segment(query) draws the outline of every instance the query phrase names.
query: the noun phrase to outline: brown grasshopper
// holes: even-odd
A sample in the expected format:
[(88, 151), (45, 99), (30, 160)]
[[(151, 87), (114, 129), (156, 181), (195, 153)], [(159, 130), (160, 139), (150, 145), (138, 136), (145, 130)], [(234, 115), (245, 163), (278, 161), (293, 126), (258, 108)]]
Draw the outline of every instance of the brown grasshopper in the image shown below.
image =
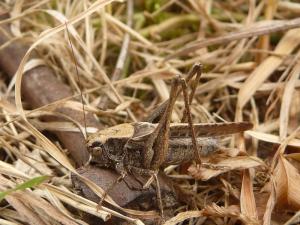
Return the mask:
[[(195, 85), (188, 99), (186, 91), (186, 82), (189, 82), (194, 75), (197, 74), (196, 83), (201, 75), (201, 65), (194, 66), (188, 75), (186, 80), (180, 76), (175, 78), (173, 82), (170, 94), (170, 98), (157, 109), (149, 118), (147, 122), (143, 122), (125, 123), (102, 130), (88, 137), (88, 149), (92, 156), (92, 161), (102, 166), (116, 169), (120, 174), (124, 171), (142, 174), (149, 174), (149, 170), (154, 171), (160, 167), (175, 164), (180, 164), (184, 162), (189, 161), (196, 157), (208, 155), (218, 149), (218, 141), (217, 137), (227, 135), (238, 133), (252, 128), (252, 124), (248, 122), (201, 123), (197, 124), (192, 124), (189, 103), (194, 95)], [(188, 123), (170, 123), (171, 115), (176, 99), (180, 92), (179, 87), (180, 82), (182, 85), (182, 92), (184, 93), (185, 105), (185, 114), (188, 119)], [(160, 117), (158, 124), (151, 122)]]
[[(180, 164), (195, 159), (200, 163), (200, 156), (206, 156), (215, 151), (219, 148), (218, 137), (238, 133), (252, 128), (252, 124), (248, 122), (206, 123), (193, 124), (191, 115), (189, 105), (192, 100), (201, 75), (201, 64), (196, 64), (191, 70), (185, 79), (178, 75), (173, 81), (171, 88), (169, 100), (165, 102), (149, 117), (147, 122), (143, 122), (125, 123), (102, 130), (95, 134), (88, 137), (88, 149), (92, 157), (92, 162), (96, 162), (99, 166), (108, 167), (114, 169), (124, 178), (127, 173), (153, 177), (160, 168), (169, 165)], [(171, 115), (176, 99), (181, 91), (183, 92), (185, 107), (182, 123), (171, 123)], [(189, 83), (194, 75), (196, 75), (189, 97), (187, 93), (187, 83)], [(160, 200), (160, 209), (162, 214), (161, 198)], [(157, 189), (158, 197), (160, 197), (159, 188)], [(186, 119), (189, 123), (184, 123)], [(158, 122), (153, 122), (158, 119)]]
[[(148, 118), (146, 122), (125, 123), (102, 130), (95, 134), (88, 137), (87, 143), (87, 147), (92, 157), (91, 161), (96, 163), (100, 166), (114, 169), (121, 174), (122, 179), (129, 173), (150, 176), (150, 178), (155, 178), (157, 185), (157, 192), (161, 214), (163, 215), (163, 210), (161, 196), (158, 181), (156, 174), (160, 167), (175, 164), (180, 164), (184, 162), (192, 160), (196, 155), (196, 160), (201, 163), (200, 155), (208, 155), (219, 148), (217, 137), (242, 132), (252, 128), (252, 124), (247, 122), (211, 123), (207, 123), (193, 124), (190, 109), (190, 104), (192, 101), (201, 76), (202, 68), (201, 64), (195, 64), (185, 78), (178, 76), (173, 80), (170, 93), (170, 98), (158, 107)], [(183, 92), (185, 107), (182, 120), (182, 123), (171, 123), (171, 115), (177, 98), (181, 91)], [(69, 41), (72, 51), (72, 56), (74, 61), (79, 84), (80, 82), (77, 69), (77, 62), (73, 50), (72, 43), (69, 37)], [(191, 85), (191, 91), (188, 97), (187, 89), (187, 85), (196, 74), (195, 80)], [(82, 103), (83, 103), (82, 93), (80, 93)], [(68, 29), (66, 23), (66, 29), (69, 36)], [(84, 113), (84, 103), (82, 105)], [(102, 197), (101, 203), (105, 196)]]

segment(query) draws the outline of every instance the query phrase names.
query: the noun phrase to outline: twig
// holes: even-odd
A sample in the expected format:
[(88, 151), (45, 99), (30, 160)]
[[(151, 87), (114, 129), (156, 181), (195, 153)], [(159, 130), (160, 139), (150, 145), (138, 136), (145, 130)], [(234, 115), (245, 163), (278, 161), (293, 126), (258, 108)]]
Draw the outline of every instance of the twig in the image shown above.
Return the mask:
[[(125, 33), (121, 48), (121, 49), (117, 62), (114, 72), (111, 78), (112, 82), (113, 81), (119, 80), (121, 73), (123, 70), (127, 55), (128, 55), (128, 50), (130, 41), (130, 37), (129, 33)], [(133, 8), (133, 1), (131, 0), (127, 0), (127, 25), (128, 27), (132, 27)]]
[(105, 9), (103, 9), (105, 8), (101, 9), (101, 23), (103, 27), (102, 29), (103, 31), (102, 35), (103, 39), (102, 46), (101, 45), (101, 50), (100, 65), (103, 66), (105, 61), (107, 49), (107, 24), (105, 14)]
[(242, 30), (230, 33), (224, 36), (209, 39), (205, 40), (196, 41), (188, 45), (188, 46), (178, 50), (177, 52), (166, 57), (165, 61), (169, 60), (178, 56), (187, 54), (193, 52), (198, 49), (209, 46), (217, 44), (223, 44), (232, 41), (238, 40), (255, 36), (259, 36), (281, 31), (292, 29), (300, 27), (300, 18), (299, 18), (287, 21), (269, 21), (260, 23), (255, 26), (250, 27)]
[[(131, 38), (128, 32), (126, 33), (125, 33), (121, 48), (120, 54), (119, 54), (115, 69), (111, 78), (111, 81), (115, 81), (119, 80), (123, 70), (126, 59), (127, 58), (129, 45)], [(132, 0), (128, 0), (127, 3), (127, 26), (131, 28), (133, 23), (133, 2)], [(104, 96), (101, 101), (100, 106), (101, 108), (105, 108), (108, 98), (107, 96)], [(133, 113), (129, 112), (127, 113), (131, 114)]]

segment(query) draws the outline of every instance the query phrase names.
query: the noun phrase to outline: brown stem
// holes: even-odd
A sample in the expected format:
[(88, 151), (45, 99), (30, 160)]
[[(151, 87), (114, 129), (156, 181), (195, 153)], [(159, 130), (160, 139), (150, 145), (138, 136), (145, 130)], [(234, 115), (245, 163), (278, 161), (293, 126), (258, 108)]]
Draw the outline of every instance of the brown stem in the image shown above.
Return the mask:
[[(60, 82), (56, 77), (52, 69), (46, 66), (38, 66), (26, 72), (22, 81), (22, 97), (30, 104), (32, 108), (37, 108), (73, 95), (72, 90), (67, 85)], [(69, 151), (71, 156), (79, 167), (83, 165), (89, 160), (89, 155), (86, 149), (85, 140), (81, 134), (77, 132), (55, 132), (62, 143)], [(23, 57), (29, 47), (23, 45), (19, 42), (14, 42), (0, 50), (0, 68), (11, 78), (13, 78)], [(64, 107), (56, 110), (58, 112), (66, 115), (76, 121), (77, 121), (82, 125), (84, 120), (81, 112), (68, 108)], [(91, 114), (87, 114), (87, 125), (95, 127), (100, 127), (100, 126)], [(9, 41), (9, 37), (4, 34), (4, 32), (1, 32), (0, 37), (0, 45), (2, 45)], [(1, 26), (8, 34), (9, 32), (8, 26)], [(31, 58), (37, 58), (36, 54), (32, 54)], [(53, 120), (53, 118), (45, 118), (45, 120)]]

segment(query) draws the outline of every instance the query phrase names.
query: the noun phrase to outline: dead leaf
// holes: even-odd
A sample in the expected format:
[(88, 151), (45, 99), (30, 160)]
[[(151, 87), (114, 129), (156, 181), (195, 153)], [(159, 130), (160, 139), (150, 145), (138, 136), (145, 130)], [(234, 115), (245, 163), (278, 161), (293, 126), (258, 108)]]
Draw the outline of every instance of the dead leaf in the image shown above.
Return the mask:
[(202, 211), (188, 211), (186, 212), (178, 213), (177, 215), (164, 223), (164, 225), (174, 225), (179, 223), (190, 218), (199, 217), (203, 216)]
[(211, 178), (223, 173), (233, 170), (240, 169), (246, 169), (264, 165), (263, 161), (256, 157), (248, 156), (237, 156), (239, 157), (229, 158), (225, 159), (215, 164), (212, 164), (210, 168), (195, 166), (196, 165), (191, 165), (188, 170), (191, 176), (192, 176), (196, 179), (205, 180), (211, 179)]
[[(278, 144), (282, 144), (281, 143), (279, 136), (265, 133), (256, 131), (246, 131), (245, 133), (257, 139), (272, 143)], [(300, 140), (296, 138), (294, 138), (288, 142), (288, 145), (300, 148)]]
[(242, 213), (240, 213), (240, 209), (238, 206), (234, 205), (232, 205), (228, 207), (220, 207), (214, 203), (211, 205), (206, 207), (203, 211), (203, 215), (205, 216), (224, 217), (232, 217), (240, 220), (244, 223), (242, 224), (254, 225), (259, 224), (259, 221), (255, 219), (247, 217), (247, 216)]
[(267, 186), (270, 186), (271, 192), (270, 190), (270, 195), (268, 199), (265, 212), (263, 218), (263, 225), (271, 225), (271, 217), (274, 207), (276, 203), (276, 194), (274, 180), (272, 176), (271, 178), (270, 185)]
[(277, 194), (276, 199), (277, 206), (283, 207), (287, 206), (298, 210), (300, 209), (300, 175), (296, 168), (286, 159), (285, 159), (283, 155), (280, 155), (279, 158), (278, 163), (274, 171), (275, 186), (276, 194)]
[(293, 100), (293, 94), (295, 89), (296, 83), (298, 80), (300, 69), (300, 63), (297, 63), (291, 73), (290, 77), (285, 86), (283, 94), (281, 103), (280, 116), (280, 138), (282, 139), (286, 137), (288, 133), (289, 114), (291, 105)]
[(256, 219), (257, 221), (258, 217), (256, 208), (255, 197), (254, 199), (253, 185), (249, 170), (245, 170), (243, 174), (242, 186), (241, 191), (240, 204), (241, 208), (241, 212), (245, 215), (246, 215), (250, 218)]

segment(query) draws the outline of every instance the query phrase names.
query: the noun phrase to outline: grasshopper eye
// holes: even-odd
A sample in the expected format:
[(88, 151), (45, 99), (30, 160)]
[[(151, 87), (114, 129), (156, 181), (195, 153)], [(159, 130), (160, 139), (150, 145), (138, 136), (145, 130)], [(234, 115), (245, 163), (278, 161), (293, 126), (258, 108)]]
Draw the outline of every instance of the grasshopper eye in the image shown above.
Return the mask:
[(94, 141), (89, 147), (90, 148), (94, 148), (101, 147), (102, 149), (103, 145), (102, 143), (98, 141)]
[(92, 143), (88, 146), (88, 150), (93, 156), (97, 155), (101, 155), (104, 148), (104, 146), (101, 142), (97, 141), (96, 141)]

